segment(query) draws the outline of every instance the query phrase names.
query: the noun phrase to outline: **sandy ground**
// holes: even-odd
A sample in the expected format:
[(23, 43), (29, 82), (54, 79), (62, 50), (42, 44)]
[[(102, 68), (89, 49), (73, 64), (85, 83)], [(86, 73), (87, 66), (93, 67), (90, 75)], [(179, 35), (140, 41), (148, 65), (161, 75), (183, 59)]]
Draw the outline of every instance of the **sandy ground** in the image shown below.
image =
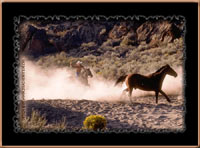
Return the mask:
[(136, 97), (132, 98), (133, 104), (129, 101), (117, 101), (113, 102), (84, 100), (72, 100), (68, 99), (64, 100), (59, 99), (55, 100), (30, 100), (26, 101), (26, 112), (27, 116), (30, 116), (32, 110), (38, 110), (40, 113), (45, 115), (49, 123), (52, 123), (61, 120), (65, 115), (68, 128), (74, 129), (75, 128), (82, 128), (84, 119), (88, 116), (96, 114), (104, 116), (107, 120), (107, 129), (112, 131), (113, 130), (117, 130), (123, 132), (131, 131), (142, 132), (148, 131), (153, 132), (166, 132), (171, 131), (175, 132), (184, 130), (184, 116), (185, 112), (184, 101), (182, 97), (178, 96), (169, 96), (172, 102), (173, 103), (168, 103), (164, 97), (159, 96), (159, 101), (156, 105), (154, 96), (146, 96), (144, 97)]

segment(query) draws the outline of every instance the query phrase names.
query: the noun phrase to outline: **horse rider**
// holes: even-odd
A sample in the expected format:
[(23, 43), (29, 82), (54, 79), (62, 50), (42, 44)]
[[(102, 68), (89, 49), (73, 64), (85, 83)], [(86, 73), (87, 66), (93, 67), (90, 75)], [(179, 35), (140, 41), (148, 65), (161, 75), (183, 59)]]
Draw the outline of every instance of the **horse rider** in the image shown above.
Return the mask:
[(85, 70), (85, 67), (83, 66), (81, 61), (77, 61), (75, 65), (72, 65), (72, 63), (70, 63), (70, 67), (75, 68), (76, 68), (76, 77), (80, 77), (80, 76), (82, 69)]

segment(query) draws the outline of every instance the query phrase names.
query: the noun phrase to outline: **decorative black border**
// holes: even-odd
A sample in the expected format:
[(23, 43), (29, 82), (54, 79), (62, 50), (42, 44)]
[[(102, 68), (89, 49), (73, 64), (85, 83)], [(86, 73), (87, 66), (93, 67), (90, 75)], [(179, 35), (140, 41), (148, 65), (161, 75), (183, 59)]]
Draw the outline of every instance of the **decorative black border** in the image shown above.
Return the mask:
[[(145, 147), (150, 146), (173, 146), (194, 146), (198, 147), (198, 14), (199, 2), (146, 2), (142, 3), (130, 2), (72, 2), (53, 3), (35, 2), (2, 2), (2, 79), (2, 146), (26, 146), (24, 147), (32, 146), (67, 146), (100, 146), (110, 146), (114, 147), (121, 146), (119, 147), (129, 146), (136, 147), (140, 145)], [(187, 30), (185, 38), (185, 42), (187, 46), (187, 58), (185, 62), (185, 69), (187, 73), (186, 78), (187, 85), (185, 87), (186, 91), (185, 94), (187, 102), (186, 107), (187, 107), (187, 111), (185, 115), (185, 122), (188, 128), (182, 133), (138, 133), (120, 134), (112, 133), (106, 134), (82, 133), (78, 134), (74, 133), (70, 134), (66, 133), (15, 133), (13, 129), (13, 117), (15, 114), (14, 110), (13, 97), (12, 93), (14, 88), (13, 69), (14, 58), (13, 43), (13, 35), (15, 35), (13, 23), (13, 18), (21, 15), (32, 16), (40, 15), (49, 16), (59, 15), (68, 16), (84, 15), (85, 16), (102, 15), (109, 16), (118, 15), (120, 14), (125, 16), (134, 15), (154, 16), (159, 15), (165, 16), (182, 15), (187, 20), (186, 25)]]

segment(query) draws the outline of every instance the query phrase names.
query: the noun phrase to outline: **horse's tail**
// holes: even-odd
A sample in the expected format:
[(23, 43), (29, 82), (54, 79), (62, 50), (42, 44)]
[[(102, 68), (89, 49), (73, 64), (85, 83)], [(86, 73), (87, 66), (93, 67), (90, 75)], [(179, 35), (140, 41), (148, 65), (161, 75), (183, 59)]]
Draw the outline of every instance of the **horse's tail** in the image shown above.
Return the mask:
[(115, 87), (118, 83), (123, 82), (124, 82), (127, 76), (128, 75), (122, 75), (124, 76), (120, 76), (117, 80), (115, 84)]

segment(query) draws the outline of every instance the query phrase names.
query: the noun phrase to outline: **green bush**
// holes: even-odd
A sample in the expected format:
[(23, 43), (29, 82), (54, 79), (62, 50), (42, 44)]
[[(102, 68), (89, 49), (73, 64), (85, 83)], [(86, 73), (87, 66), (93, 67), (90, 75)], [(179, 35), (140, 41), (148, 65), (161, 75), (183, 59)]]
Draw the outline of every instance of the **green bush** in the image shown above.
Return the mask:
[(97, 130), (101, 130), (106, 128), (107, 121), (106, 121), (105, 117), (104, 117), (100, 115), (91, 115), (89, 116), (85, 119), (83, 123), (84, 127), (83, 128), (85, 129), (97, 131)]

